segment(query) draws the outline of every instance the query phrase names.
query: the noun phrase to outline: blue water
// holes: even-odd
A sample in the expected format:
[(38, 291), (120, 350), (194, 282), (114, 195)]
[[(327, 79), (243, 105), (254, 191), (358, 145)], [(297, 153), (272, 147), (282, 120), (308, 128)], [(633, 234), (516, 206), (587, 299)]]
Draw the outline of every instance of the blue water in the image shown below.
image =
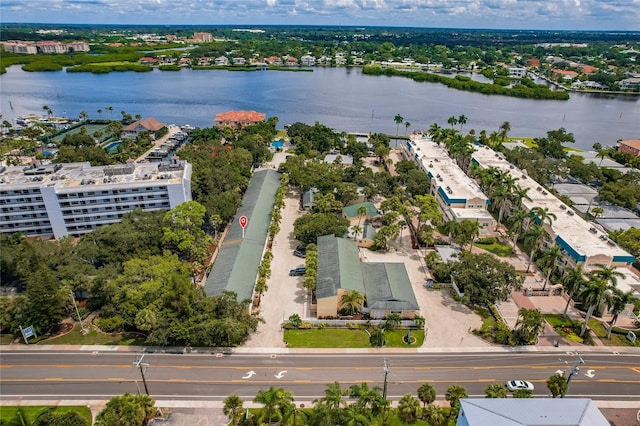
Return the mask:
[(279, 140), (271, 143), (271, 146), (275, 148), (282, 148), (284, 145), (284, 141), (280, 140)]
[[(87, 73), (46, 72), (26, 73), (17, 66), (11, 66), (6, 74), (0, 76), (0, 111), (7, 120), (30, 113), (43, 114), (43, 105), (49, 106), (55, 115), (77, 116), (81, 110), (86, 110), (91, 118), (121, 118), (121, 111), (134, 115), (151, 116), (170, 124), (188, 124), (211, 128), (215, 114), (229, 110), (254, 110), (278, 117), (280, 126), (299, 121), (311, 124), (320, 122), (339, 131), (354, 132), (382, 132), (403, 135), (414, 130), (427, 129), (433, 122), (447, 128), (448, 117), (466, 115), (467, 123), (462, 130), (497, 131), (503, 122), (509, 121), (512, 129), (509, 135), (541, 137), (548, 131), (562, 127), (575, 135), (577, 148), (589, 148), (596, 142), (611, 146), (619, 139), (640, 138), (640, 103), (637, 97), (598, 96), (572, 93), (570, 101), (543, 101), (484, 95), (450, 89), (440, 84), (415, 82), (406, 78), (363, 75), (359, 69), (317, 68), (312, 72), (283, 72), (273, 71), (243, 72), (182, 70), (178, 72), (164, 72), (157, 70), (148, 73), (118, 72), (98, 75)], [(397, 127), (393, 119), (397, 113), (412, 125), (407, 128), (404, 123)]]

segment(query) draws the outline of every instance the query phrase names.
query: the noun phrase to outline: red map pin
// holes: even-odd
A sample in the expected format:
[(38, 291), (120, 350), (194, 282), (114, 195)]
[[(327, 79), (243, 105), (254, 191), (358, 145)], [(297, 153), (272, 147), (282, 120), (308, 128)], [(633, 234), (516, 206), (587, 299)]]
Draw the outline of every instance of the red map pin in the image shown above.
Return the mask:
[(244, 216), (240, 216), (239, 221), (240, 226), (244, 229), (246, 227), (247, 223), (248, 220), (246, 216), (242, 215)]

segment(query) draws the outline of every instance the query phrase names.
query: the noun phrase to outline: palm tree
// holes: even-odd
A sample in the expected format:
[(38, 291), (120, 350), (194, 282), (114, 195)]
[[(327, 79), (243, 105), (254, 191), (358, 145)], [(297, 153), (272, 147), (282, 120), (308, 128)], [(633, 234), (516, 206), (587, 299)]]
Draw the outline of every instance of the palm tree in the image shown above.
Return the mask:
[(512, 194), (509, 188), (504, 185), (500, 185), (494, 190), (492, 194), (493, 202), (493, 206), (499, 210), (498, 219), (496, 226), (496, 230), (503, 219), (505, 211), (511, 207), (512, 199)]
[(542, 264), (547, 268), (547, 273), (545, 277), (545, 281), (542, 290), (545, 290), (548, 283), (551, 275), (555, 270), (557, 265), (556, 262), (557, 260), (562, 258), (563, 254), (562, 249), (558, 246), (554, 245), (543, 252), (541, 259)]
[(539, 334), (544, 327), (544, 318), (538, 309), (532, 309), (520, 308), (518, 312), (518, 316), (514, 331), (516, 336), (517, 336), (520, 344), (529, 344), (534, 343)]
[(427, 421), (429, 425), (434, 426), (439, 426), (443, 424), (446, 420), (442, 408), (434, 404), (430, 404), (423, 409), (423, 418)]
[(514, 187), (512, 190), (512, 194), (513, 200), (515, 204), (518, 208), (522, 208), (522, 202), (526, 199), (530, 201), (531, 199), (527, 194), (530, 188), (526, 187), (526, 188), (521, 187), (518, 185), (514, 185)]
[(360, 385), (355, 384), (349, 387), (349, 398), (357, 398), (357, 400), (353, 405), (363, 412), (370, 412), (374, 415), (379, 414), (385, 404), (382, 394), (382, 390), (379, 386), (375, 386), (369, 389), (369, 385), (365, 382)]
[(500, 125), (499, 130), (499, 136), (501, 137), (501, 141), (504, 142), (506, 138), (508, 133), (511, 129), (511, 126), (509, 122), (505, 121)]
[(243, 402), (239, 396), (235, 395), (231, 395), (224, 400), (223, 412), (230, 420), (233, 425), (237, 425), (243, 411)]
[(87, 120), (89, 116), (88, 112), (85, 110), (83, 110), (79, 112), (79, 119), (82, 121)]
[(368, 212), (367, 207), (364, 205), (360, 205), (357, 210), (358, 220), (358, 226), (361, 226), (362, 219), (367, 216)]
[(105, 110), (108, 111), (109, 111), (111, 119), (112, 117), (113, 107), (111, 106), (105, 107)]
[(429, 134), (434, 142), (439, 146), (442, 141), (441, 139), (442, 135), (442, 129), (437, 123), (433, 123), (429, 128)]
[(358, 225), (353, 225), (351, 228), (351, 232), (354, 237), (354, 240), (357, 240), (357, 236), (363, 231), (362, 227)]
[(380, 327), (375, 327), (371, 330), (370, 335), (370, 344), (374, 347), (381, 347), (385, 345), (385, 343), (384, 330)]
[(360, 312), (362, 308), (365, 299), (364, 295), (354, 290), (350, 290), (347, 292), (342, 294), (340, 301), (340, 311), (347, 315), (354, 315)]
[(463, 114), (457, 118), (458, 125), (459, 123), (460, 125), (460, 131), (462, 131), (462, 127), (467, 123), (467, 117)]
[(563, 314), (565, 318), (567, 315), (567, 311), (571, 301), (574, 295), (581, 290), (582, 286), (586, 284), (586, 280), (584, 276), (584, 272), (582, 268), (582, 264), (580, 264), (575, 267), (567, 268), (561, 280), (564, 290), (569, 297), (566, 304)]
[(551, 376), (547, 381), (547, 386), (552, 395), (553, 399), (559, 396), (564, 397), (566, 393), (568, 388), (568, 384), (566, 379), (563, 374), (556, 373)]
[(449, 403), (452, 409), (450, 416), (454, 411), (458, 412), (457, 411), (459, 407), (459, 403), (460, 399), (467, 398), (468, 396), (466, 389), (464, 387), (457, 385), (452, 385), (447, 388), (445, 395), (445, 398)]
[(103, 109), (98, 109), (97, 112), (98, 113), (100, 118), (101, 118), (101, 115), (103, 111), (101, 110)]
[(282, 388), (275, 388), (272, 386), (267, 390), (259, 390), (253, 401), (264, 405), (262, 412), (263, 417), (266, 413), (268, 419), (268, 423), (271, 423), (273, 415), (279, 407), (282, 407), (293, 402), (293, 395)]
[(516, 245), (519, 238), (522, 233), (527, 231), (530, 224), (531, 217), (528, 212), (522, 209), (517, 210), (508, 218), (507, 223), (508, 228), (513, 235), (513, 249), (515, 250)]
[(609, 283), (613, 287), (617, 287), (617, 278), (624, 278), (624, 274), (615, 268), (608, 267), (602, 264), (597, 264), (595, 269), (589, 272), (589, 276), (595, 276), (603, 279)]
[(538, 219), (538, 224), (543, 226), (545, 221), (551, 226), (553, 222), (558, 218), (553, 212), (550, 212), (548, 207), (544, 207), (536, 206), (531, 209), (531, 213), (534, 217)]
[(456, 117), (454, 116), (452, 116), (448, 118), (447, 123), (453, 128), (457, 123), (458, 122)]
[(424, 383), (418, 388), (417, 392), (419, 400), (423, 403), (424, 407), (425, 406), (434, 402), (436, 398), (436, 390), (432, 385), (428, 383)]
[(545, 230), (540, 226), (534, 223), (528, 230), (525, 235), (525, 243), (530, 245), (531, 249), (528, 263), (526, 272), (529, 273), (532, 262), (534, 258), (535, 253), (539, 248), (545, 237), (547, 235)]
[(51, 117), (53, 114), (52, 110), (49, 106), (45, 105), (42, 108), (46, 113), (48, 117)]
[(392, 313), (387, 316), (383, 326), (384, 331), (392, 331), (398, 328), (398, 327), (401, 323), (402, 318), (401, 317), (398, 313)]
[(328, 384), (325, 390), (325, 396), (319, 400), (325, 405), (331, 409), (338, 409), (342, 407), (347, 405), (347, 401), (343, 398), (349, 394), (349, 389), (342, 389), (340, 383), (336, 382)]
[(493, 383), (493, 384), (488, 385), (486, 389), (485, 390), (485, 394), (486, 398), (506, 398), (508, 394), (508, 391), (506, 387), (502, 385), (497, 383)]
[(604, 209), (602, 207), (596, 206), (591, 209), (591, 214), (592, 214), (594, 218), (598, 218), (600, 216), (604, 213)]
[(608, 299), (610, 287), (607, 281), (600, 277), (590, 274), (589, 275), (589, 279), (580, 293), (580, 298), (583, 300), (584, 306), (588, 306), (585, 318), (580, 335), (582, 337), (587, 329), (588, 322), (596, 308), (600, 307), (600, 305)]
[(449, 238), (449, 242), (451, 245), (452, 240), (457, 236), (461, 229), (460, 223), (453, 219), (444, 223), (443, 227), (445, 232), (447, 232)]
[(405, 123), (405, 136), (407, 135), (409, 127), (411, 126), (411, 123), (407, 121)]
[(413, 423), (418, 420), (419, 416), (420, 410), (419, 400), (409, 393), (402, 396), (398, 404), (397, 414), (400, 419), (404, 421), (405, 425), (409, 423)]
[(396, 114), (394, 118), (394, 121), (397, 125), (397, 131), (396, 136), (398, 136), (399, 130), (399, 125), (403, 123), (404, 122), (404, 118), (399, 114)]
[(606, 339), (610, 339), (611, 337), (612, 330), (619, 316), (625, 309), (628, 304), (632, 304), (634, 301), (634, 290), (629, 290), (627, 293), (615, 287), (611, 289), (612, 295), (607, 301), (607, 305), (609, 312), (612, 316), (607, 329)]
[(350, 426), (363, 426), (367, 425), (371, 423), (371, 413), (367, 411), (361, 411), (353, 405), (347, 405), (344, 409), (340, 410), (339, 415), (339, 420), (341, 425)]

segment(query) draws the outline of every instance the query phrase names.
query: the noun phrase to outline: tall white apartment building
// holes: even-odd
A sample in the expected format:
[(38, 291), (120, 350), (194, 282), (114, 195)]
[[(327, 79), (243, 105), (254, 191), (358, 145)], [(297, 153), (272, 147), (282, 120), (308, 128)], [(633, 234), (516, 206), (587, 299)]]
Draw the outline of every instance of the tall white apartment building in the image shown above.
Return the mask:
[(68, 235), (79, 236), (105, 225), (119, 222), (124, 214), (136, 208), (147, 210), (169, 210), (191, 199), (191, 165), (183, 160), (161, 163), (129, 163), (121, 165), (92, 167), (89, 163), (73, 163), (20, 167), (0, 167), (0, 232), (7, 233), (21, 232), (28, 236), (57, 239)]
[(490, 200), (482, 191), (477, 183), (459, 168), (455, 161), (450, 158), (446, 150), (425, 136), (413, 134), (402, 148), (403, 155), (408, 159), (416, 162), (419, 168), (427, 174), (430, 179), (430, 193), (438, 200), (440, 208), (444, 215), (446, 220), (474, 220), (481, 224), (480, 236), (484, 237), (495, 235), (496, 221), (487, 210)]

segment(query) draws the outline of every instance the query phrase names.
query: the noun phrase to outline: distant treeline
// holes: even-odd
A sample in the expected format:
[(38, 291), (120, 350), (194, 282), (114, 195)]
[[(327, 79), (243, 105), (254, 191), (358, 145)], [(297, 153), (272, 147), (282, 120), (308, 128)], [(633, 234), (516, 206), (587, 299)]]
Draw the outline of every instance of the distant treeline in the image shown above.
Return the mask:
[(398, 76), (410, 78), (418, 82), (427, 82), (440, 83), (454, 89), (475, 92), (488, 95), (499, 95), (533, 99), (558, 100), (569, 100), (569, 93), (562, 91), (553, 91), (543, 85), (532, 84), (531, 80), (526, 80), (510, 88), (501, 86), (493, 83), (483, 83), (475, 81), (468, 77), (459, 75), (454, 77), (448, 77), (436, 74), (418, 71), (403, 71), (390, 68), (383, 68), (379, 66), (367, 66), (363, 68), (363, 74), (370, 75)]

